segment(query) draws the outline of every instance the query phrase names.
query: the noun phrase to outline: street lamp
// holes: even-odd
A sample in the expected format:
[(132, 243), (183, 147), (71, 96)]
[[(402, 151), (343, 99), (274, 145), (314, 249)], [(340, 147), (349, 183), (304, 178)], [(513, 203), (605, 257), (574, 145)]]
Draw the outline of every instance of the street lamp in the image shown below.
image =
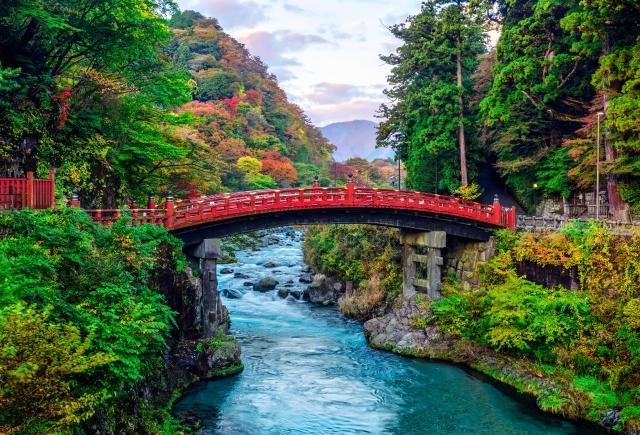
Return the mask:
[(595, 218), (598, 222), (600, 218), (600, 123), (601, 117), (605, 115), (603, 112), (597, 112), (597, 139), (596, 162), (596, 209)]

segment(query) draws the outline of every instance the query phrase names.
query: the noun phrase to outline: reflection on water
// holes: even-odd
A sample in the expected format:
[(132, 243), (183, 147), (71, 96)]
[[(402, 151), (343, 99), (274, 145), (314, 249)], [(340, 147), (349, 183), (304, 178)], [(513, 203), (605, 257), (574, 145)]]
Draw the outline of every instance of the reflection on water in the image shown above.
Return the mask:
[[(180, 416), (195, 415), (203, 423), (205, 433), (238, 434), (343, 434), (361, 433), (382, 434), (587, 434), (586, 428), (540, 413), (533, 404), (517, 400), (460, 368), (445, 364), (413, 360), (369, 348), (363, 335), (361, 323), (342, 318), (335, 309), (314, 307), (307, 303), (280, 299), (274, 291), (262, 294), (250, 291), (242, 284), (248, 280), (229, 275), (220, 275), (220, 289), (233, 288), (246, 292), (242, 299), (224, 299), (232, 317), (232, 332), (240, 340), (245, 370), (237, 376), (213, 381), (202, 382), (190, 388), (176, 405), (174, 412)], [(282, 284), (293, 281), (293, 289), (302, 289), (304, 285), (298, 282), (303, 262), (299, 232), (293, 238), (283, 232), (277, 235), (278, 244), (238, 254), (238, 263), (230, 267), (255, 279), (272, 275)], [(268, 261), (274, 262), (279, 266), (269, 270), (260, 265)]]

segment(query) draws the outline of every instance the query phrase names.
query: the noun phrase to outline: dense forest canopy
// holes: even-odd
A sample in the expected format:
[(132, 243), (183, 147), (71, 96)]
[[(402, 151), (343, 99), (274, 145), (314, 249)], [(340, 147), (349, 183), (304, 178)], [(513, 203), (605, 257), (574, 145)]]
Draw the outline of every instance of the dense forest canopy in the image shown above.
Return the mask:
[[(264, 188), (311, 182), (315, 173), (326, 173), (333, 148), (296, 105), (291, 104), (265, 65), (221, 29), (216, 20), (192, 11), (179, 12), (171, 0), (91, 0), (52, 2), (10, 0), (0, 12), (0, 171), (6, 175), (21, 176), (30, 169), (42, 174), (54, 166), (67, 194), (76, 185), (86, 206), (112, 207), (131, 196), (140, 198), (148, 191), (177, 190), (177, 194), (212, 193), (228, 190)], [(239, 163), (240, 157), (257, 162), (248, 173)]]
[[(453, 191), (466, 181), (460, 177), (461, 166), (454, 154), (458, 140), (458, 120), (462, 118), (469, 159), (467, 168), (472, 177), (482, 160), (492, 163), (523, 204), (530, 205), (536, 197), (535, 184), (546, 197), (569, 198), (573, 193), (594, 190), (597, 120), (601, 118), (603, 191), (607, 191), (613, 217), (626, 218), (629, 206), (637, 210), (640, 206), (638, 158), (640, 131), (640, 96), (638, 92), (640, 73), (640, 5), (637, 1), (599, 0), (508, 0), (475, 2), (430, 0), (423, 3), (421, 13), (390, 29), (404, 43), (395, 53), (382, 58), (393, 67), (386, 93), (392, 100), (379, 111), (384, 120), (379, 131), (379, 143), (393, 146), (407, 165), (411, 187), (421, 190), (445, 189)], [(465, 35), (462, 45), (457, 45), (450, 18), (456, 9), (461, 18), (453, 21), (455, 30)], [(501, 30), (496, 48), (487, 45), (488, 31)], [(456, 80), (456, 63), (461, 65), (462, 85)], [(463, 101), (463, 111), (455, 102), (460, 96)], [(462, 58), (459, 63), (456, 58), (458, 51)]]

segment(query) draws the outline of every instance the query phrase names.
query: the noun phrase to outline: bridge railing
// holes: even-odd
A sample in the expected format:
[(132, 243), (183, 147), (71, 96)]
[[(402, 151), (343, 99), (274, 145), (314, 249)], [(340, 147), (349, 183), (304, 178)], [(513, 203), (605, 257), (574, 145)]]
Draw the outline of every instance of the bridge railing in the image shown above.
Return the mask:
[(435, 194), (387, 189), (357, 188), (349, 184), (345, 187), (322, 188), (317, 187), (245, 192), (215, 195), (176, 203), (171, 212), (171, 216), (165, 224), (171, 228), (178, 228), (202, 222), (239, 216), (295, 209), (322, 208), (367, 208), (415, 210), (460, 217), (502, 227), (515, 227), (515, 210), (502, 208), (497, 200), (492, 205), (488, 205)]
[(46, 209), (54, 206), (55, 202), (55, 172), (50, 170), (48, 179), (35, 179), (33, 172), (27, 172), (26, 178), (0, 178), (0, 209), (20, 209), (24, 208), (41, 209)]

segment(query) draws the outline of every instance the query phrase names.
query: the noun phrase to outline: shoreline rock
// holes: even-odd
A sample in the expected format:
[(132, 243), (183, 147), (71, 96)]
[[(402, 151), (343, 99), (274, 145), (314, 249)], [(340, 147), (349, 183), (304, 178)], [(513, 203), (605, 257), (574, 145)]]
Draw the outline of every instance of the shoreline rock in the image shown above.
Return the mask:
[(304, 291), (304, 299), (314, 304), (327, 306), (328, 305), (333, 305), (337, 304), (338, 300), (344, 293), (343, 287), (341, 283), (322, 274), (316, 274), (313, 278), (313, 280), (310, 284)]

